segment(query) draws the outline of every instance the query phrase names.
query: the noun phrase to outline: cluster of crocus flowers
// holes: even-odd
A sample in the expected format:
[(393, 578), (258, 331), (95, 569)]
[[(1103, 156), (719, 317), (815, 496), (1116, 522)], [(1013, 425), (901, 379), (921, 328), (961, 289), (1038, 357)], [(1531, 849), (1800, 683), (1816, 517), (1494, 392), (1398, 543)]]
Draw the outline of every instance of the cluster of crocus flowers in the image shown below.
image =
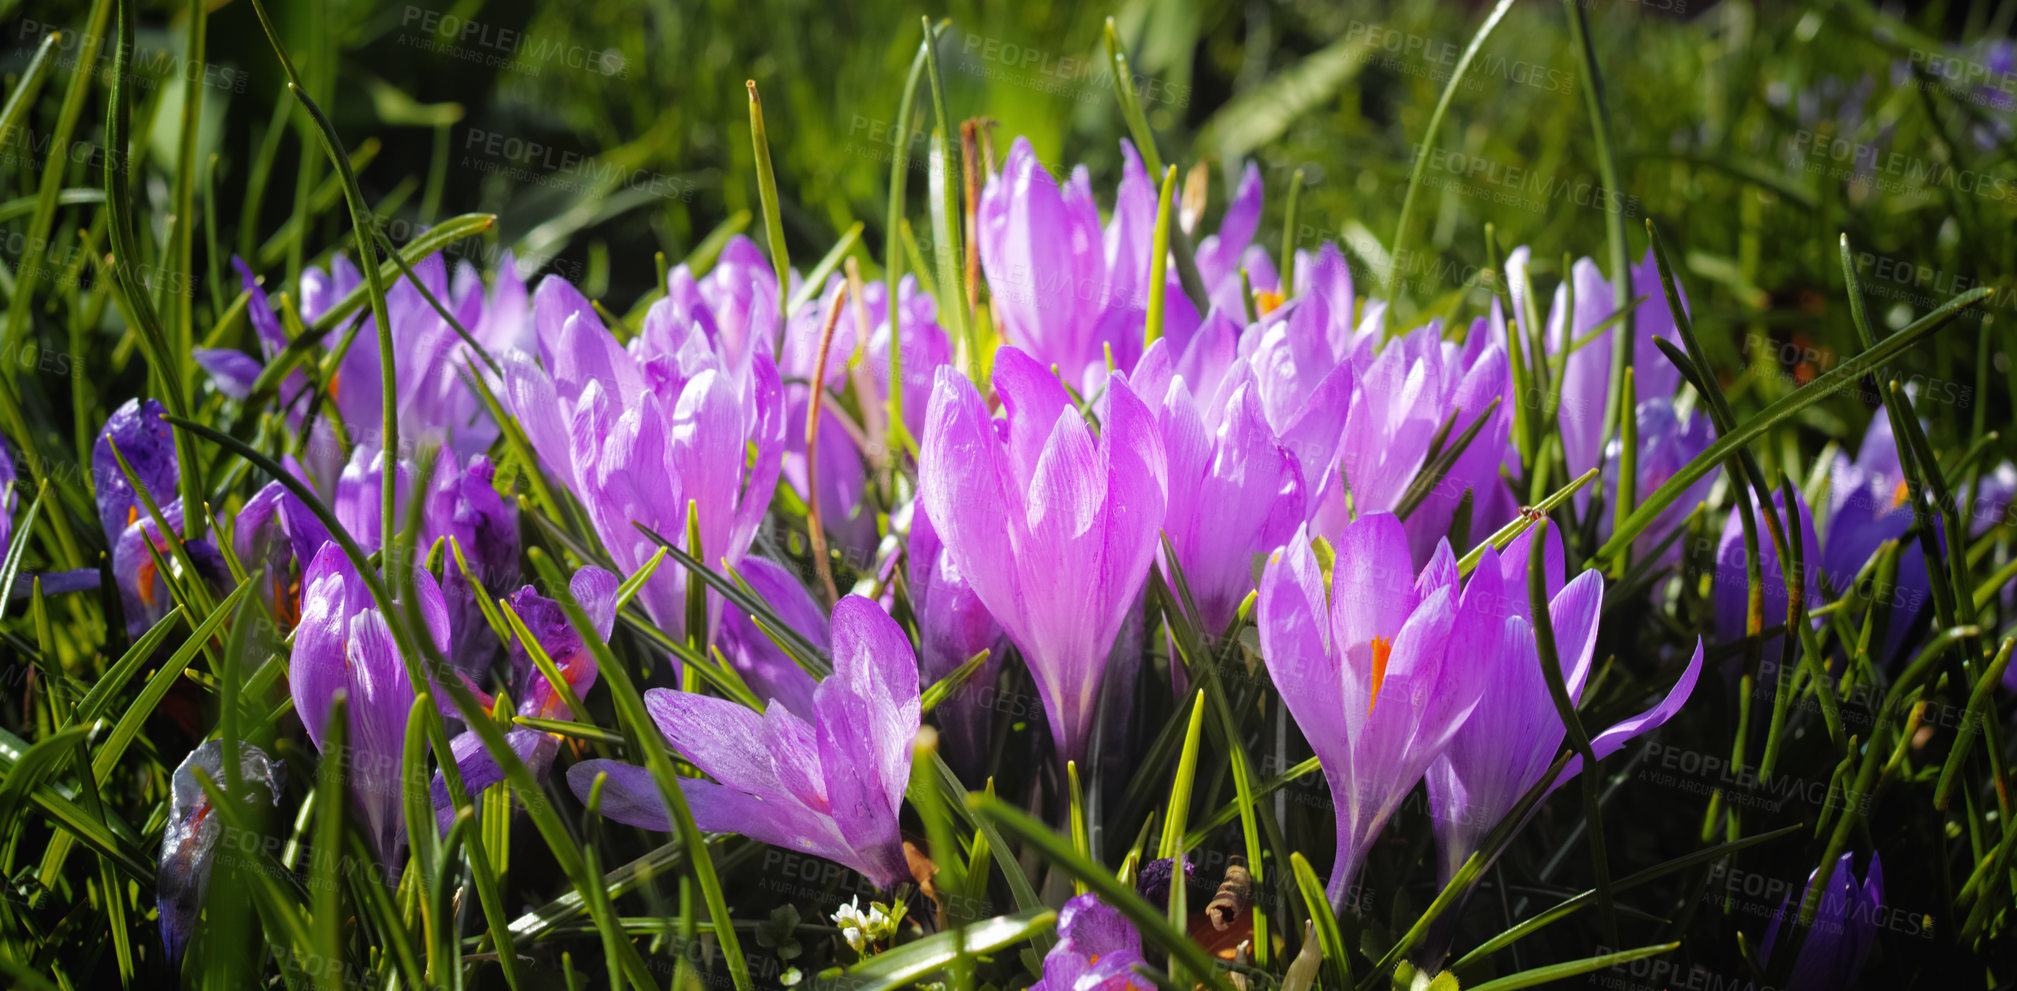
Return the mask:
[(1855, 987), (1883, 923), (1884, 890), (1881, 861), (1873, 851), (1861, 883), (1854, 877), (1853, 854), (1846, 853), (1835, 863), (1811, 874), (1800, 904), (1783, 899), (1760, 943), (1759, 961), (1770, 968), (1776, 947), (1784, 940), (1792, 939), (1801, 905), (1817, 884), (1824, 886), (1814, 918), (1788, 971), (1786, 987), (1791, 991), (1830, 991)]
[[(191, 938), (209, 886), (216, 845), (224, 829), (222, 816), (216, 816), (209, 795), (196, 775), (200, 768), (222, 792), (230, 778), (224, 768), (224, 741), (214, 739), (202, 743), (179, 764), (171, 777), (169, 806), (157, 876), (158, 905), (163, 946), (169, 960), (178, 960)], [(251, 790), (238, 798), (262, 797), (277, 806), (286, 769), (253, 744), (239, 742), (238, 776)]]
[[(781, 384), (771, 352), (774, 319), (735, 309), (735, 305), (762, 311), (776, 284), (742, 264), (747, 286), (724, 282), (718, 300), (673, 274), (671, 292), (648, 310), (641, 333), (626, 346), (618, 342), (586, 299), (566, 281), (548, 276), (535, 291), (533, 309), (538, 356), (511, 350), (502, 357), (507, 404), (543, 465), (579, 501), (610, 559), (626, 574), (643, 566), (659, 549), (645, 528), (714, 566), (742, 560), (767, 509), (780, 471), (786, 429)], [(651, 618), (670, 634), (685, 636), (685, 568), (659, 569), (637, 596)], [(699, 546), (689, 545), (689, 516), (696, 518)], [(709, 280), (731, 278), (719, 267)]]
[(1121, 374), (1109, 379), (1092, 413), (1099, 423), (1098, 437), (1057, 378), (1021, 350), (1004, 346), (995, 356), (994, 385), (1007, 410), (1006, 422), (996, 423), (973, 384), (950, 369), (940, 370), (919, 459), (920, 499), (955, 568), (1019, 649), (1034, 677), (1061, 761), (1082, 757), (1098, 708), (1109, 652), (1143, 587), (1165, 515), (1169, 480), (1164, 444), (1153, 415)]
[(1030, 991), (1143, 991), (1154, 986), (1148, 979), (1136, 973), (1134, 968), (1147, 966), (1139, 932), (1125, 916), (1090, 893), (1072, 897), (1058, 913), (1056, 924), (1057, 941), (1043, 959), (1043, 976)]
[[(809, 719), (773, 700), (762, 714), (731, 700), (665, 689), (648, 690), (644, 701), (657, 726), (678, 753), (713, 780), (681, 778), (678, 784), (699, 830), (738, 833), (759, 841), (820, 856), (858, 871), (881, 888), (890, 888), (910, 877), (897, 818), (910, 774), (913, 742), (920, 726), (921, 708), (916, 657), (903, 631), (873, 600), (848, 595), (835, 606), (831, 619), (833, 670), (814, 690)], [(600, 809), (607, 818), (641, 828), (668, 831), (674, 827), (657, 783), (644, 767), (594, 758), (571, 766), (567, 782), (587, 802), (601, 777)]]

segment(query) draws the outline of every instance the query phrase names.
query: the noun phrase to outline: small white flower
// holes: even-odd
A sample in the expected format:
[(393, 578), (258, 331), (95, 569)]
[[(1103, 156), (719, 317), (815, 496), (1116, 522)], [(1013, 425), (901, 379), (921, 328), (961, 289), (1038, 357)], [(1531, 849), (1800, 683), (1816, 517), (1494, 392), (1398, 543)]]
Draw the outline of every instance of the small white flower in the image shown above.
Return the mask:
[(872, 938), (871, 931), (875, 928), (871, 919), (864, 917), (860, 909), (857, 897), (851, 899), (849, 903), (841, 906), (833, 913), (832, 919), (836, 926), (840, 928), (843, 939), (859, 954), (865, 953), (868, 944)]

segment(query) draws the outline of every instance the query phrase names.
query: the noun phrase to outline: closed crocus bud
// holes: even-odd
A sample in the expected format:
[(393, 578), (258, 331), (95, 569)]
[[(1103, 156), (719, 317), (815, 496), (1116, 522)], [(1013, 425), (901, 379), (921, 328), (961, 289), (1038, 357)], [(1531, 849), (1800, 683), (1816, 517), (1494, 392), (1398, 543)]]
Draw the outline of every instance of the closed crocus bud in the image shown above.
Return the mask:
[[(873, 600), (849, 595), (837, 603), (831, 618), (834, 670), (814, 691), (811, 719), (801, 718), (775, 700), (760, 714), (734, 701), (665, 689), (646, 691), (646, 708), (672, 747), (712, 779), (680, 778), (678, 783), (700, 831), (739, 833), (756, 841), (815, 854), (858, 871), (879, 887), (888, 889), (911, 878), (897, 818), (910, 775), (913, 743), (920, 726), (921, 702), (916, 657), (901, 628)], [(645, 767), (596, 758), (575, 764), (568, 772), (569, 787), (586, 802), (598, 776), (608, 774), (601, 796), (601, 812), (610, 819), (642, 828), (669, 831), (673, 825), (657, 784)]]
[(171, 532), (182, 534), (184, 509), (178, 496), (179, 464), (163, 406), (154, 400), (129, 400), (113, 413), (101, 430), (93, 451), (93, 480), (100, 519), (110, 549), (111, 569), (120, 592), (128, 634), (139, 635), (165, 616), (174, 603), (157, 561), (167, 562), (173, 581), (223, 582), (228, 574), (222, 555), (206, 540), (182, 540), (188, 561), (198, 574), (183, 574), (183, 557), (173, 553), (171, 544), (146, 504), (151, 500)]
[(995, 357), (994, 384), (1008, 412), (1004, 424), (994, 420), (973, 384), (949, 369), (940, 370), (919, 460), (921, 499), (954, 564), (1019, 649), (1037, 683), (1060, 762), (1082, 758), (1105, 680), (1109, 652), (1144, 587), (1165, 515), (1169, 479), (1164, 449), (1153, 415), (1121, 375), (1106, 384), (1097, 439), (1054, 375), (1020, 350), (1004, 346)]
[[(193, 934), (207, 891), (217, 842), (223, 831), (222, 817), (211, 814), (215, 811), (195, 772), (200, 767), (222, 792), (229, 778), (223, 768), (223, 741), (209, 740), (193, 750), (173, 772), (169, 808), (157, 878), (158, 902), (163, 945), (170, 962), (180, 958)], [(240, 741), (238, 769), (244, 792), (225, 796), (249, 802), (263, 800), (278, 806), (285, 768), (255, 746)]]
[(1880, 858), (1873, 851), (1863, 880), (1859, 883), (1853, 873), (1853, 853), (1844, 853), (1837, 862), (1813, 873), (1799, 903), (1783, 900), (1760, 944), (1759, 960), (1769, 967), (1773, 964), (1774, 948), (1781, 939), (1789, 939), (1801, 906), (1816, 884), (1824, 886), (1816, 914), (1790, 970), (1786, 985), (1788, 991), (1834, 991), (1855, 988), (1884, 919), (1884, 888)]

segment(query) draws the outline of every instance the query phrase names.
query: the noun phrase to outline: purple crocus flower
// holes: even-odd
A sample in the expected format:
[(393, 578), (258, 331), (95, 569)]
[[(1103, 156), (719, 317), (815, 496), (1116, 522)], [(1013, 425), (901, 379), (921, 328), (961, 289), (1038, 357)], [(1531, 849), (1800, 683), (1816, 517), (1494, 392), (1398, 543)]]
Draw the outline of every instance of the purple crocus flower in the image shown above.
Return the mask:
[[(574, 628), (557, 602), (539, 595), (531, 585), (511, 595), (508, 603), (578, 699), (586, 696), (596, 681), (598, 670), (592, 651)], [(532, 660), (531, 654), (522, 642), (514, 642), (511, 653), (514, 673), (512, 695), (518, 716), (572, 721), (582, 715), (571, 711), (564, 697)], [(605, 641), (613, 630), (620, 580), (613, 574), (597, 567), (582, 567), (569, 582), (569, 592)], [(451, 740), (451, 751), (467, 793), (472, 799), (504, 779), (504, 773), (475, 732), (465, 731)], [(521, 727), (506, 731), (506, 741), (537, 779), (545, 780), (562, 741), (558, 735)], [(431, 795), (440, 827), (445, 830), (453, 823), (454, 809), (442, 774), (436, 772)], [(478, 695), (489, 710), (495, 701)]]
[(1511, 431), (1511, 380), (1502, 335), (1497, 340), (1483, 322), (1460, 345), (1443, 340), (1440, 323), (1433, 322), (1386, 343), (1359, 372), (1336, 461), (1340, 470), (1326, 476), (1312, 515), (1313, 528), (1324, 536), (1339, 533), (1352, 516), (1400, 510), (1407, 491), (1429, 460), (1431, 444), (1444, 421), (1455, 415), (1448, 443), (1490, 410), (1487, 422), (1434, 491), (1409, 515), (1406, 526), (1414, 561), (1425, 563), (1437, 542), (1445, 536), (1464, 491), (1474, 490), (1474, 525), (1496, 528), (1517, 509), (1497, 472)]
[(111, 567), (120, 592), (129, 635), (143, 632), (167, 614), (172, 602), (148, 545), (174, 570), (174, 580), (223, 581), (228, 572), (222, 557), (208, 540), (184, 540), (186, 552), (199, 573), (195, 576), (182, 575), (180, 559), (170, 553), (168, 541), (118, 462), (122, 457), (172, 532), (182, 532), (184, 508), (178, 495), (179, 467), (171, 430), (163, 418), (166, 410), (155, 400), (129, 400), (112, 413), (101, 431), (93, 453), (93, 477), (99, 516), (111, 554)]
[[(1714, 429), (1707, 416), (1699, 413), (1683, 416), (1669, 398), (1659, 397), (1639, 403), (1636, 410), (1635, 497), (1640, 503), (1714, 442)], [(1682, 525), (1694, 510), (1707, 500), (1715, 481), (1713, 474), (1704, 476), (1664, 510), (1632, 543), (1636, 558), (1649, 554), (1671, 533)], [(1680, 558), (1683, 548), (1679, 539), (1669, 542), (1659, 558), (1660, 564), (1673, 564)], [(1623, 453), (1619, 439), (1613, 439), (1607, 448), (1606, 463), (1619, 464)], [(1601, 513), (1598, 522), (1599, 535), (1608, 537), (1614, 524), (1614, 512)], [(1617, 485), (1615, 473), (1606, 479), (1608, 504), (1615, 507)]]
[(1900, 540), (1896, 589), (1879, 598), (1892, 604), (1880, 658), (1895, 659), (1904, 648), (1906, 635), (1931, 598), (1931, 585), (1919, 540), (1906, 536), (1914, 521), (1909, 486), (1904, 474), (1888, 414), (1880, 409), (1873, 417), (1854, 461), (1839, 452), (1830, 468), (1829, 510), (1823, 545), (1827, 552), (1819, 557), (1829, 586), (1837, 596), (1847, 593), (1862, 568), (1886, 540)]
[[(738, 563), (746, 553), (778, 479), (786, 429), (779, 374), (767, 349), (740, 356), (726, 330), (710, 339), (708, 324), (726, 319), (719, 310), (704, 321), (669, 295), (648, 310), (643, 332), (626, 348), (615, 340), (583, 297), (565, 281), (549, 276), (534, 295), (540, 362), (518, 351), (504, 355), (507, 402), (545, 467), (577, 497), (611, 558), (627, 574), (644, 565), (658, 546), (633, 524), (641, 524), (706, 561)], [(685, 568), (660, 568), (638, 595), (654, 622), (673, 636), (685, 635)], [(689, 503), (697, 509), (702, 546), (689, 548), (686, 536)]]
[[(1569, 353), (1563, 373), (1558, 420), (1565, 462), (1571, 477), (1597, 466), (1603, 450), (1603, 418), (1611, 384), (1614, 341), (1621, 329), (1615, 324)], [(1652, 341), (1657, 337), (1678, 345), (1677, 332), (1650, 248), (1641, 263), (1631, 270), (1631, 296), (1645, 298), (1633, 312), (1633, 361), (1636, 395), (1640, 400), (1671, 397), (1679, 383), (1679, 372)], [(1591, 335), (1595, 328), (1616, 313), (1612, 286), (1591, 259), (1583, 258), (1573, 264), (1574, 314), (1566, 314), (1570, 285), (1559, 285), (1547, 318), (1546, 337), (1551, 354), (1560, 354), (1565, 348)], [(1509, 271), (1524, 267), (1527, 255), (1522, 247)], [(1587, 504), (1587, 496), (1579, 493), (1578, 505)]]
[[(363, 825), (389, 876), (395, 876), (406, 841), (401, 781), (404, 743), (410, 709), (416, 696), (391, 630), (357, 571), (337, 543), (324, 543), (305, 573), (302, 616), (296, 628), (289, 667), (290, 692), (311, 742), (322, 750), (335, 693), (347, 693), (346, 756), (352, 795), (364, 817)], [(449, 617), (438, 586), (425, 569), (414, 568), (412, 587), (429, 637), (443, 655), (449, 650)]]
[[(679, 783), (698, 829), (737, 833), (758, 841), (814, 854), (858, 871), (885, 890), (910, 877), (897, 818), (909, 777), (914, 739), (921, 723), (916, 658), (901, 628), (870, 599), (847, 595), (832, 611), (834, 670), (815, 690), (811, 720), (802, 719), (774, 699), (763, 714), (723, 699), (663, 689), (648, 690), (645, 700), (656, 724), (679, 753), (714, 780), (683, 778)], [(670, 831), (671, 821), (654, 779), (643, 767), (600, 759), (580, 762), (568, 770), (569, 785), (585, 801), (599, 773), (608, 775), (601, 806), (604, 816), (640, 828)]]
[(1101, 427), (1097, 440), (1055, 376), (1019, 349), (1004, 346), (995, 356), (994, 384), (1009, 414), (1004, 422), (994, 421), (973, 384), (949, 369), (940, 369), (919, 459), (921, 499), (955, 566), (1022, 653), (1037, 683), (1061, 762), (1081, 758), (1097, 709), (1109, 650), (1143, 589), (1165, 512), (1169, 477), (1164, 447), (1152, 414), (1121, 374), (1108, 380), (1097, 412)]
[[(775, 699), (801, 719), (813, 719), (816, 681), (758, 625), (754, 617), (735, 608), (725, 607), (717, 640), (724, 655), (759, 699)], [(796, 575), (786, 567), (763, 557), (749, 556), (738, 565), (737, 573), (761, 600), (824, 655), (831, 651), (828, 617)]]
[[(1301, 462), (1274, 436), (1250, 369), (1241, 364), (1233, 377), (1220, 377), (1215, 393), (1193, 393), (1187, 374), (1175, 367), (1164, 339), (1149, 345), (1132, 379), (1154, 408), (1168, 458), (1169, 478), (1167, 512), (1163, 526), (1197, 604), (1206, 633), (1215, 635), (1228, 627), (1245, 595), (1253, 589), (1253, 558), (1285, 543), (1306, 518), (1306, 482)], [(1202, 333), (1193, 339), (1191, 350), (1214, 347), (1215, 339)], [(1195, 367), (1212, 363), (1187, 354), (1185, 363)]]
[(1072, 897), (1058, 913), (1056, 924), (1057, 941), (1043, 959), (1043, 976), (1030, 991), (1147, 991), (1155, 986), (1134, 973), (1133, 967), (1146, 965), (1139, 933), (1123, 914), (1088, 893)]
[(943, 749), (953, 766), (964, 771), (975, 770), (985, 756), (995, 712), (987, 693), (997, 680), (1004, 643), (1004, 632), (947, 551), (921, 500), (913, 502), (910, 532), (906, 550), (908, 569), (906, 576), (911, 607), (918, 626), (920, 671), (925, 684), (937, 683), (983, 649), (991, 653), (966, 683), (966, 689), (943, 699), (936, 708)]
[(1249, 160), (1243, 167), (1240, 181), (1227, 207), (1218, 231), (1204, 237), (1198, 242), (1194, 257), (1199, 274), (1206, 287), (1211, 307), (1230, 313), (1243, 312), (1244, 292), (1240, 278), (1242, 268), (1248, 272), (1250, 282), (1257, 294), (1278, 287), (1279, 276), (1265, 248), (1251, 242), (1258, 227), (1264, 204), (1264, 190), (1259, 167)]
[[(1443, 755), (1430, 768), (1426, 777), (1440, 856), (1440, 878), (1446, 883), (1529, 789), (1539, 782), (1567, 736), (1542, 671), (1531, 616), (1528, 576), (1531, 530), (1511, 543), (1503, 556), (1487, 545), (1465, 588), (1465, 604), (1495, 611), (1488, 619), (1498, 625), (1498, 636), (1478, 654), (1456, 659), (1490, 702), (1479, 706), (1455, 733)], [(1548, 611), (1565, 685), (1572, 701), (1579, 701), (1594, 659), (1603, 595), (1603, 575), (1588, 569), (1564, 586), (1562, 545), (1557, 530), (1546, 530), (1546, 585), (1551, 594)], [(1592, 734), (1591, 747), (1599, 761), (1620, 749), (1630, 740), (1667, 722), (1689, 698), (1700, 671), (1703, 655), (1699, 640), (1689, 665), (1669, 693), (1650, 710)], [(1558, 788), (1582, 769), (1580, 756), (1549, 787)]]
[(11, 517), (15, 501), (15, 490), (17, 479), (15, 467), (7, 445), (4, 440), (0, 440), (0, 548), (11, 547), (12, 521)]
[[(194, 932), (208, 888), (215, 846), (224, 829), (221, 818), (213, 818), (211, 801), (196, 777), (196, 769), (202, 768), (222, 791), (228, 779), (223, 769), (223, 740), (209, 740), (194, 749), (172, 774), (170, 804), (157, 875), (157, 888), (162, 942), (169, 961), (178, 960)], [(239, 768), (244, 784), (252, 788), (247, 797), (263, 793), (277, 807), (286, 768), (254, 745), (239, 741)]]
[[(1882, 918), (1884, 889), (1880, 857), (1873, 852), (1864, 878), (1859, 885), (1853, 873), (1853, 854), (1846, 853), (1830, 868), (1825, 879), (1818, 870), (1809, 876), (1808, 892), (1817, 882), (1825, 886), (1815, 917), (1793, 962), (1786, 986), (1789, 991), (1830, 991), (1854, 988), (1875, 941)], [(1770, 965), (1777, 941), (1794, 927), (1799, 905), (1784, 898), (1762, 940), (1759, 955), (1761, 963)]]
[[(1131, 145), (1123, 141), (1124, 172), (1110, 224), (1103, 231), (1087, 171), (1081, 164), (1060, 184), (1037, 158), (1026, 138), (1015, 139), (1001, 174), (989, 176), (978, 206), (978, 251), (1004, 338), (1045, 366), (1056, 365), (1067, 382), (1089, 388), (1104, 368), (1106, 349), (1111, 346), (1117, 368), (1130, 369), (1141, 352), (1152, 262), (1157, 189)], [(1182, 342), (1197, 325), (1199, 316), (1177, 282), (1173, 267), (1166, 267), (1165, 335)]]
[[(1733, 506), (1723, 529), (1717, 553), (1713, 595), (1718, 639), (1727, 643), (1741, 640), (1746, 636), (1748, 587), (1740, 505)], [(1787, 612), (1788, 598), (1783, 569), (1761, 507), (1751, 506), (1755, 519), (1762, 580), (1764, 627), (1783, 625)], [(1804, 602), (1810, 610), (1823, 604), (1817, 579), (1825, 557), (1804, 498), (1796, 491), (1793, 498), (1800, 517), (1804, 576)], [(1779, 634), (1764, 637), (1762, 657), (1767, 675), (1778, 666), (1783, 650)], [(1774, 492), (1773, 503), (1782, 521), (1788, 518), (1783, 494)]]
[[(466, 458), (488, 449), (499, 433), (477, 396), (460, 378), (465, 373), (484, 375), (494, 388), (498, 381), (412, 281), (403, 275), (387, 287), (386, 304), (397, 354), (397, 399), (403, 441), (429, 438)], [(452, 281), (444, 258), (435, 254), (414, 266), (421, 283), (488, 354), (530, 345), (530, 325), (524, 279), (511, 255), (504, 255), (488, 294), (472, 265), (460, 264)], [(200, 349), (194, 356), (225, 395), (245, 399), (263, 368), (289, 341), (265, 293), (242, 260), (233, 258), (249, 300), (248, 311), (258, 339), (260, 358), (230, 349)], [(382, 380), (374, 317), (360, 310), (363, 325), (329, 383), (330, 400), (354, 436), (373, 437), (382, 417)], [(337, 255), (327, 273), (313, 267), (303, 273), (299, 311), (304, 322), (317, 319), (360, 283), (360, 275), (347, 259)], [(306, 408), (295, 401), (306, 380), (296, 371), (282, 383), (281, 399), (296, 423)], [(333, 434), (321, 425), (314, 450), (333, 447)], [(347, 325), (324, 337), (324, 347), (336, 347)]]
[(1305, 528), (1270, 558), (1261, 580), (1257, 612), (1262, 650), (1270, 675), (1324, 769), (1336, 810), (1337, 854), (1326, 890), (1333, 904), (1340, 907), (1379, 831), (1480, 702), (1483, 680), (1472, 676), (1468, 661), (1501, 647), (1507, 598), (1489, 577), (1460, 590), (1455, 558), (1444, 540), (1418, 576), (1409, 561), (1407, 536), (1398, 518), (1376, 513), (1350, 523), (1339, 536), (1328, 590)]

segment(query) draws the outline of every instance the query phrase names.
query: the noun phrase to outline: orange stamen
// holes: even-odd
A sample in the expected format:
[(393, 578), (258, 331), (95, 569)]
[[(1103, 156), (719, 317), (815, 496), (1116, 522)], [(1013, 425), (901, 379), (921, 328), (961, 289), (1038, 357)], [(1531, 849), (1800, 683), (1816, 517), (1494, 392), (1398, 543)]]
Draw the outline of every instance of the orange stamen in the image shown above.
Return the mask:
[(1284, 295), (1277, 292), (1263, 290), (1255, 293), (1255, 304), (1257, 313), (1263, 315), (1267, 314), (1280, 307), (1285, 301)]
[(139, 564), (136, 570), (136, 586), (138, 593), (145, 604), (151, 607), (157, 604), (155, 588), (156, 569), (152, 558)]
[(1901, 478), (1892, 494), (1891, 509), (1895, 510), (1904, 505), (1910, 499), (1909, 483)]
[(340, 370), (331, 373), (327, 389), (328, 394), (333, 398), (338, 398), (340, 379)]
[(138, 509), (136, 505), (129, 508), (129, 514), (125, 525), (132, 526), (138, 519)]
[(1370, 643), (1372, 655), (1371, 688), (1369, 694), (1368, 715), (1370, 715), (1384, 681), (1391, 651), (1391, 642), (1385, 638), (1375, 636)]

